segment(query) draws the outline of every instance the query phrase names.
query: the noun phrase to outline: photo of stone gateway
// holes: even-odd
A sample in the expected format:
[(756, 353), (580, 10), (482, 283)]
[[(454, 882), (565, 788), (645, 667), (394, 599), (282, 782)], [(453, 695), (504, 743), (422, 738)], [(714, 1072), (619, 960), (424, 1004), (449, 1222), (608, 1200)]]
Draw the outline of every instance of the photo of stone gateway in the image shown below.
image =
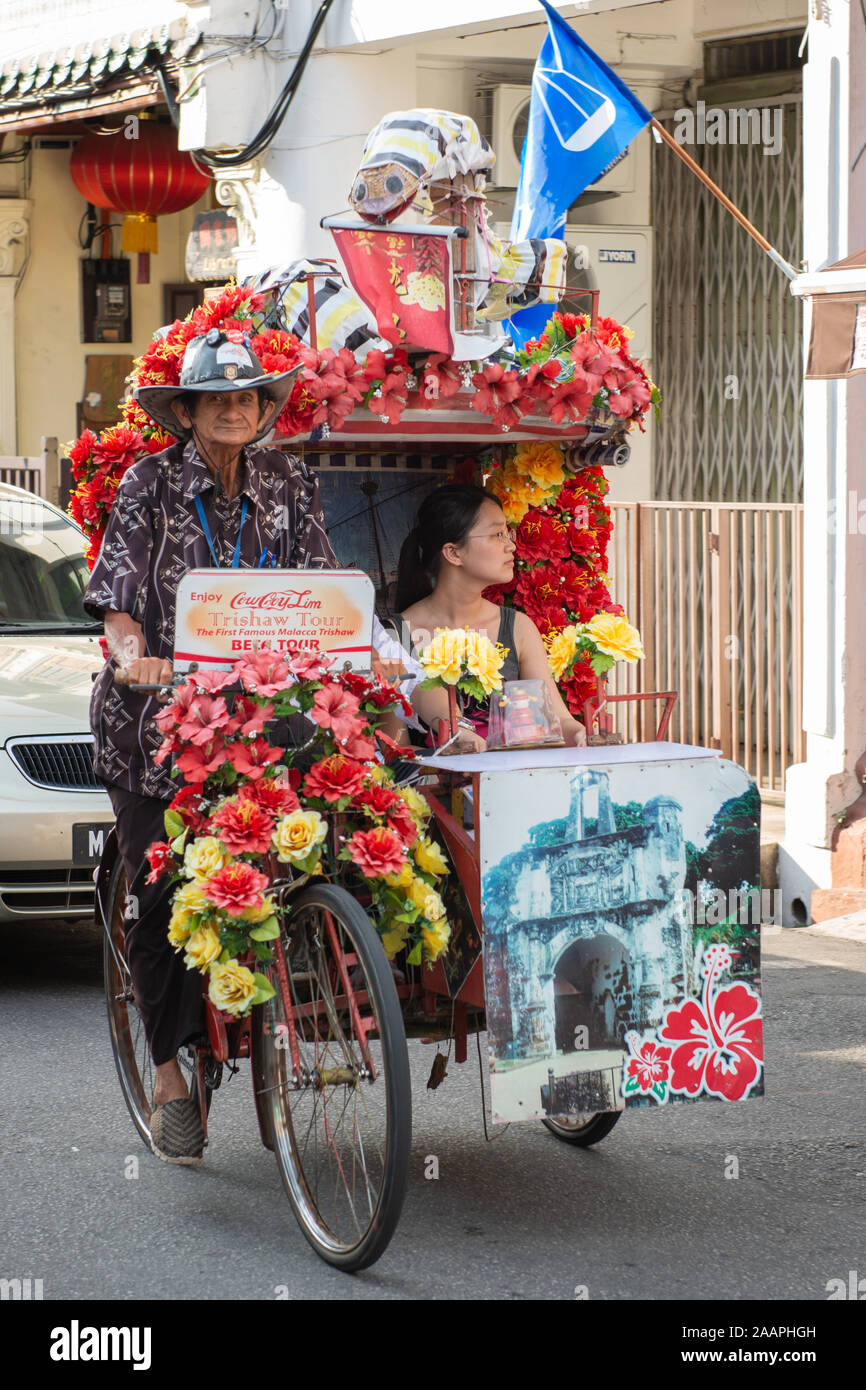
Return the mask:
[[(667, 761), (646, 762), (647, 744), (624, 748), (593, 751), (607, 760), (579, 767), (491, 773), (481, 801), (488, 809), (481, 826), (485, 970), (494, 1113), (501, 1119), (623, 1108), (627, 1104), (718, 1094), (724, 1086), (713, 1069), (744, 1080), (751, 1064), (738, 1050), (738, 1033), (728, 1047), (712, 1017), (713, 999), (737, 982), (736, 1004), (760, 1014), (758, 925), (729, 919), (706, 929), (694, 906), (718, 887), (741, 893), (759, 884), (759, 805), (754, 785), (743, 770), (716, 757), (695, 757), (695, 750), (666, 745)], [(676, 1044), (667, 1035), (689, 1000), (706, 1011), (706, 1048), (695, 1050), (691, 1029), (700, 1032), (700, 1020), (689, 1018), (680, 1046), (691, 1050), (671, 1074)], [(706, 981), (706, 951), (728, 949), (724, 981), (715, 970), (712, 994)], [(748, 1093), (760, 1094), (760, 1070)]]

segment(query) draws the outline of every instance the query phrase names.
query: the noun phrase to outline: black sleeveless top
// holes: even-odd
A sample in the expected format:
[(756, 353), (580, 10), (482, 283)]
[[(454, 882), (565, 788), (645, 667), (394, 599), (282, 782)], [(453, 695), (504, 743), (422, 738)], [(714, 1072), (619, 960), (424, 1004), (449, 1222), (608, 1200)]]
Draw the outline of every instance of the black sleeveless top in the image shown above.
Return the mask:
[[(519, 679), (520, 671), (514, 633), (516, 609), (501, 606), (499, 610), (500, 618), (496, 641), (508, 649), (501, 670), (502, 682)], [(458, 690), (458, 705), (463, 716), (471, 721), (480, 735), (486, 738), (489, 720), (489, 697), (480, 701)], [(391, 620), (396, 629), (398, 638), (405, 649), (413, 655), (417, 654), (411, 643), (411, 634), (408, 623), (402, 614), (395, 614)]]

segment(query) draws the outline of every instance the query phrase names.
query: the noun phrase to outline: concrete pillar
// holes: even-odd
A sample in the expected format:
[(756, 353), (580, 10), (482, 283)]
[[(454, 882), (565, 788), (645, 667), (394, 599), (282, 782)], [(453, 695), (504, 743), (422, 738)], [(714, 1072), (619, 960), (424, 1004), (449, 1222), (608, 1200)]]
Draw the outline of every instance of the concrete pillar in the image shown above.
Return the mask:
[[(784, 924), (804, 924), (808, 919), (812, 891), (832, 886), (831, 845), (839, 820), (864, 790), (855, 767), (866, 749), (866, 544), (861, 528), (860, 499), (866, 499), (866, 375), (846, 380), (804, 383), (804, 653), (803, 721), (807, 736), (807, 761), (786, 770), (786, 836), (778, 852)], [(809, 16), (808, 61), (804, 70), (804, 245), (808, 271), (816, 271), (866, 246), (866, 159), (855, 160), (866, 139), (866, 46), (860, 9), (838, 0), (824, 0)]]
[(0, 455), (14, 456), (18, 453), (15, 357), (15, 294), (21, 268), (25, 262), (31, 204), (28, 200), (3, 197), (0, 201)]

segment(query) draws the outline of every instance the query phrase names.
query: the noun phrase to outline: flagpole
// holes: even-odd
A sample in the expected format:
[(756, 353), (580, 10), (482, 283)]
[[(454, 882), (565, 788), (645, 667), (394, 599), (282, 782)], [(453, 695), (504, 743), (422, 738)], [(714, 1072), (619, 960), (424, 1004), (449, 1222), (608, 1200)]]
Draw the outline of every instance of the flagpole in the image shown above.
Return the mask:
[(799, 273), (785, 260), (745, 216), (663, 126), (653, 117), (650, 123), (653, 129), (658, 135), (677, 155), (756, 242), (789, 279), (793, 280)]

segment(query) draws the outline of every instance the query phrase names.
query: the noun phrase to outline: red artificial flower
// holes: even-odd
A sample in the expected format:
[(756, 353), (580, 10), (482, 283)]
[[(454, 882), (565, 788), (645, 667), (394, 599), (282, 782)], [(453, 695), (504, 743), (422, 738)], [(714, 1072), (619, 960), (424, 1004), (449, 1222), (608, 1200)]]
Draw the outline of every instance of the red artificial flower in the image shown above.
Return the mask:
[(274, 816), (250, 798), (227, 801), (211, 818), (209, 827), (231, 854), (265, 854), (269, 850), (275, 822)]
[(218, 907), (235, 917), (239, 916), (247, 909), (261, 907), (263, 893), (269, 886), (269, 878), (247, 862), (235, 862), (224, 866), (203, 883), (202, 890), (205, 896)]
[[(362, 762), (370, 762), (375, 760), (376, 750), (374, 741), (371, 737), (359, 733), (342, 740), (342, 750), (346, 756)], [(410, 749), (400, 749), (404, 757), (412, 757)], [(385, 735), (378, 731), (378, 737), (384, 742), (390, 742)], [(390, 740), (394, 747), (398, 746)]]
[(182, 752), (176, 761), (176, 766), (188, 784), (204, 783), (210, 774), (215, 771), (229, 759), (229, 752), (222, 738), (218, 735), (202, 745), (191, 745)]
[(398, 835), (402, 843), (407, 847), (417, 841), (419, 833), (417, 825), (404, 802), (386, 815), (386, 825)]
[(550, 418), (558, 425), (562, 425), (565, 421), (578, 422), (585, 418), (592, 404), (593, 394), (578, 382), (573, 381), (562, 383), (555, 388), (551, 397)]
[(274, 707), (273, 703), (258, 704), (254, 700), (244, 697), (238, 697), (235, 704), (231, 730), (245, 737), (255, 737), (263, 733), (266, 723), (273, 717)]
[(96, 442), (96, 436), (91, 430), (85, 429), (81, 435), (70, 448), (68, 456), (70, 460), (72, 475), (76, 482), (81, 481), (84, 476), (88, 465), (92, 460), (93, 449)]
[(561, 372), (561, 363), (554, 357), (543, 363), (532, 363), (521, 376), (520, 380), (523, 391), (534, 401), (542, 402), (549, 399), (553, 391), (553, 384)]
[(561, 519), (555, 513), (531, 507), (522, 518), (517, 531), (517, 558), (531, 564), (555, 558), (564, 558), (569, 554), (568, 535), (566, 528)]
[(381, 350), (375, 349), (366, 356), (364, 363), (364, 376), (367, 382), (375, 387), (368, 401), (369, 409), (378, 415), (386, 417), (392, 426), (398, 423), (407, 403), (406, 367), (407, 361), (405, 354), (399, 350), (387, 358)]
[(435, 353), (430, 355), (419, 373), (421, 395), (425, 401), (430, 402), (442, 398), (448, 398), (459, 393), (462, 385), (459, 366), (445, 353)]
[(351, 758), (340, 754), (336, 754), (316, 762), (307, 774), (303, 785), (306, 796), (320, 798), (333, 803), (345, 797), (353, 798), (362, 790), (366, 769), (363, 765)]
[(247, 744), (241, 743), (230, 745), (226, 755), (228, 760), (238, 773), (255, 781), (263, 777), (267, 768), (281, 759), (283, 755), (283, 750), (269, 745), (264, 739), (258, 738)]
[(374, 784), (359, 793), (355, 799), (355, 804), (363, 808), (365, 812), (375, 817), (384, 815), (400, 806), (405, 806), (403, 800), (395, 790), (382, 784)]
[(365, 877), (372, 878), (382, 877), (390, 873), (400, 873), (406, 861), (404, 845), (399, 835), (387, 827), (375, 827), (368, 831), (356, 831), (346, 845), (350, 857)]
[(181, 789), (176, 795), (170, 804), (169, 809), (175, 812), (180, 818), (186, 828), (196, 835), (203, 829), (207, 819), (205, 812), (205, 803), (200, 790), (193, 786), (188, 786)]
[(299, 681), (321, 681), (327, 678), (329, 668), (334, 664), (335, 658), (323, 653), (300, 652), (289, 657), (289, 668)]
[(166, 842), (155, 842), (146, 850), (146, 856), (151, 869), (145, 881), (149, 885), (155, 882), (163, 875), (172, 871), (178, 864), (170, 843)]
[(93, 456), (100, 465), (108, 465), (115, 470), (124, 471), (144, 452), (144, 442), (140, 433), (124, 424), (109, 428), (102, 433), (93, 448)]
[(491, 417), (494, 424), (510, 428), (519, 421), (522, 412), (519, 407), (522, 389), (518, 372), (512, 368), (507, 370), (497, 363), (489, 363), (482, 371), (474, 374), (471, 380), (477, 389), (471, 401), (472, 408)]

